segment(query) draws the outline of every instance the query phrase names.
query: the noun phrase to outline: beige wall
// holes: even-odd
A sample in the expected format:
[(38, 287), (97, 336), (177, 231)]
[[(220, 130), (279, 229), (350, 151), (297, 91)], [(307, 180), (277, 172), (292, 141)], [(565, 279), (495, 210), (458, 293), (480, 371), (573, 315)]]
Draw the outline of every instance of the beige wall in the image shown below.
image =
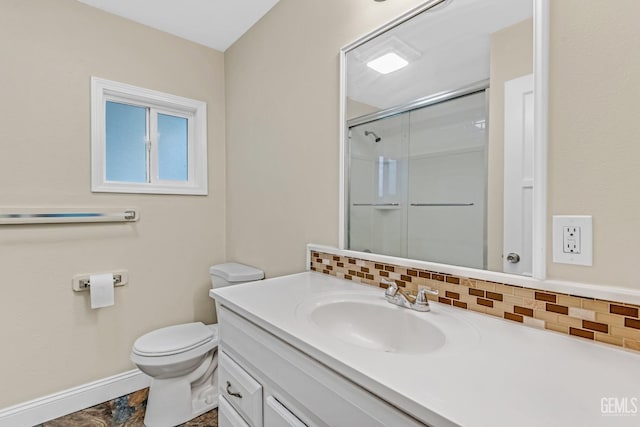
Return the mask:
[(529, 19), (493, 33), (491, 37), (489, 137), (488, 147), (487, 224), (487, 269), (494, 271), (503, 271), (503, 264), (502, 255), (503, 251), (504, 207), (504, 84), (508, 81), (529, 74), (533, 73), (533, 19)]
[[(216, 52), (68, 0), (3, 0), (0, 6), (0, 79), (3, 83), (0, 134), (0, 198), (3, 206), (137, 207), (142, 219), (136, 224), (107, 224), (0, 227), (0, 318), (3, 343), (1, 407), (132, 369), (128, 358), (131, 344), (140, 334), (157, 327), (190, 320), (213, 321), (213, 304), (207, 296), (207, 266), (225, 259), (225, 196), (226, 202), (226, 258), (262, 266), (270, 276), (303, 270), (306, 242), (337, 244), (338, 208), (338, 52), (341, 47), (419, 3), (415, 0), (375, 3), (370, 0), (283, 0), (224, 55)], [(553, 2), (551, 67), (550, 214), (594, 214), (594, 268), (549, 265), (550, 277), (640, 288), (631, 275), (639, 250), (627, 233), (638, 231), (640, 155), (638, 109), (640, 58), (635, 53), (640, 31), (635, 21), (640, 5), (634, 0), (583, 3), (579, 0)], [(209, 197), (94, 194), (89, 192), (89, 77), (93, 75), (207, 101), (209, 110)], [(87, 295), (71, 292), (72, 275), (123, 268), (130, 271), (130, 286), (116, 290), (116, 307), (90, 311)], [(225, 72), (226, 70), (227, 190), (225, 195)]]
[(640, 58), (638, 54), (640, 35), (638, 20), (640, 4), (637, 0), (621, 0), (613, 2), (589, 1), (587, 8), (583, 0), (552, 1), (550, 106), (549, 175), (549, 213), (554, 214), (580, 214), (593, 215), (594, 248), (593, 268), (556, 264), (552, 263), (549, 250), (548, 272), (550, 277), (640, 289), (640, 282), (635, 269), (640, 259), (640, 246), (636, 241), (640, 226), (640, 119)]
[[(2, 206), (33, 207), (137, 207), (142, 217), (136, 224), (0, 226), (0, 316), (2, 347), (0, 370), (0, 408), (132, 369), (129, 357), (132, 342), (140, 335), (157, 327), (194, 320), (213, 321), (213, 302), (208, 296), (208, 266), (224, 260), (225, 159), (224, 60), (220, 53), (94, 9), (73, 0), (2, 0), (0, 7), (0, 49), (2, 53), (0, 109), (0, 202)], [(206, 101), (208, 105), (209, 196), (183, 196), (96, 194), (90, 193), (90, 79), (93, 75)], [(116, 290), (116, 306), (91, 311), (87, 293), (73, 293), (70, 280), (74, 274), (108, 271), (127, 268), (131, 284)]]
[(345, 106), (345, 115), (347, 120), (349, 120), (360, 117), (366, 115), (374, 113), (380, 110), (380, 109), (370, 105), (356, 101), (348, 97), (347, 96)]
[(305, 267), (305, 245), (310, 242), (338, 245), (338, 157), (339, 49), (392, 18), (421, 3), (417, 0), (400, 0), (378, 3), (368, 0), (317, 0), (311, 1), (281, 0), (271, 11), (225, 53), (227, 93), (227, 255), (230, 260), (241, 260), (264, 268), (268, 276), (302, 271)]
[[(265, 267), (270, 276), (304, 269), (304, 245), (308, 242), (336, 245), (338, 221), (338, 50), (345, 45), (420, 1), (396, 1), (377, 4), (369, 0), (348, 1), (307, 1), (283, 0), (226, 53), (227, 90), (228, 171), (227, 216), (228, 256)], [(559, 265), (548, 262), (549, 278), (640, 288), (640, 282), (633, 276), (640, 249), (629, 235), (635, 236), (640, 225), (640, 191), (635, 190), (640, 178), (640, 126), (638, 101), (640, 93), (640, 57), (636, 53), (640, 30), (636, 18), (640, 12), (640, 2), (629, 0), (614, 2), (552, 1), (549, 208), (550, 214), (592, 214), (594, 218), (594, 264), (593, 268)]]

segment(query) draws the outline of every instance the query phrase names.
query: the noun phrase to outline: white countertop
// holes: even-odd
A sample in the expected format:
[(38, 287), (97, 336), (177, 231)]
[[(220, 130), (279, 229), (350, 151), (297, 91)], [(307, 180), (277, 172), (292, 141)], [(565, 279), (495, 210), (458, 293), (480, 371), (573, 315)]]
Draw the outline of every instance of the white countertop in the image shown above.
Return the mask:
[[(477, 338), (461, 351), (438, 351), (422, 354), (388, 353), (361, 348), (340, 341), (320, 329), (300, 320), (300, 307), (315, 298), (342, 292), (363, 292), (383, 298), (384, 290), (315, 272), (306, 272), (242, 285), (210, 290), (210, 296), (223, 305), (251, 321), (414, 417), (435, 425), (450, 425), (499, 427), (530, 426), (547, 427), (640, 426), (640, 355), (629, 351), (556, 333), (534, 329), (496, 318), (436, 303), (431, 304), (432, 311), (420, 315), (445, 318), (452, 315), (469, 324), (478, 332)], [(624, 416), (601, 414), (602, 398), (617, 398), (620, 403), (626, 398), (629, 412), (637, 407), (638, 413)]]

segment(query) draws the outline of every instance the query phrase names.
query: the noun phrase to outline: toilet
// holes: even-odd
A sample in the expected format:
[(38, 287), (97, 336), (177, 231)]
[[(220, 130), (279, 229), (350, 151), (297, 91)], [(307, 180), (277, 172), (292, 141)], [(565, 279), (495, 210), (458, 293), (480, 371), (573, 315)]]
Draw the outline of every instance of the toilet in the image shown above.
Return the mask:
[[(155, 330), (142, 336), (135, 341), (131, 355), (131, 360), (142, 372), (151, 377), (151, 381), (144, 422), (147, 427), (171, 427), (181, 424), (217, 407), (218, 403), (217, 368), (218, 324), (206, 325), (200, 322), (194, 322), (171, 326)], [(236, 263), (226, 263), (210, 267), (209, 271), (213, 288), (240, 284), (264, 279), (264, 272), (256, 268)]]

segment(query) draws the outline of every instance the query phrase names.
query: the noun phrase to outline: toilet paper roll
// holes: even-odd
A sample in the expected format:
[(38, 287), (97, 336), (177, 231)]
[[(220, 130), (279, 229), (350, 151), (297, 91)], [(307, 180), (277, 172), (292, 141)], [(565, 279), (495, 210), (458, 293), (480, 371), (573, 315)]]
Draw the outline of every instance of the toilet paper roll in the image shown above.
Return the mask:
[(113, 274), (96, 274), (89, 277), (90, 283), (90, 288), (89, 286), (91, 301), (91, 308), (93, 309), (110, 306), (114, 305), (114, 281)]

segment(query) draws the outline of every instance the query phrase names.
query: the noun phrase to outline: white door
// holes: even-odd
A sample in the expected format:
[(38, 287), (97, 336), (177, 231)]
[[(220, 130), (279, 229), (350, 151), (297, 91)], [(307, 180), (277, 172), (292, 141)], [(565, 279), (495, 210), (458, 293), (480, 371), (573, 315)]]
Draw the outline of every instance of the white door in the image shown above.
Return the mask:
[(532, 253), (533, 249), (532, 232), (534, 131), (534, 111), (533, 74), (511, 80), (505, 83), (505, 114), (504, 151), (504, 223), (503, 268), (504, 272), (532, 276)]

